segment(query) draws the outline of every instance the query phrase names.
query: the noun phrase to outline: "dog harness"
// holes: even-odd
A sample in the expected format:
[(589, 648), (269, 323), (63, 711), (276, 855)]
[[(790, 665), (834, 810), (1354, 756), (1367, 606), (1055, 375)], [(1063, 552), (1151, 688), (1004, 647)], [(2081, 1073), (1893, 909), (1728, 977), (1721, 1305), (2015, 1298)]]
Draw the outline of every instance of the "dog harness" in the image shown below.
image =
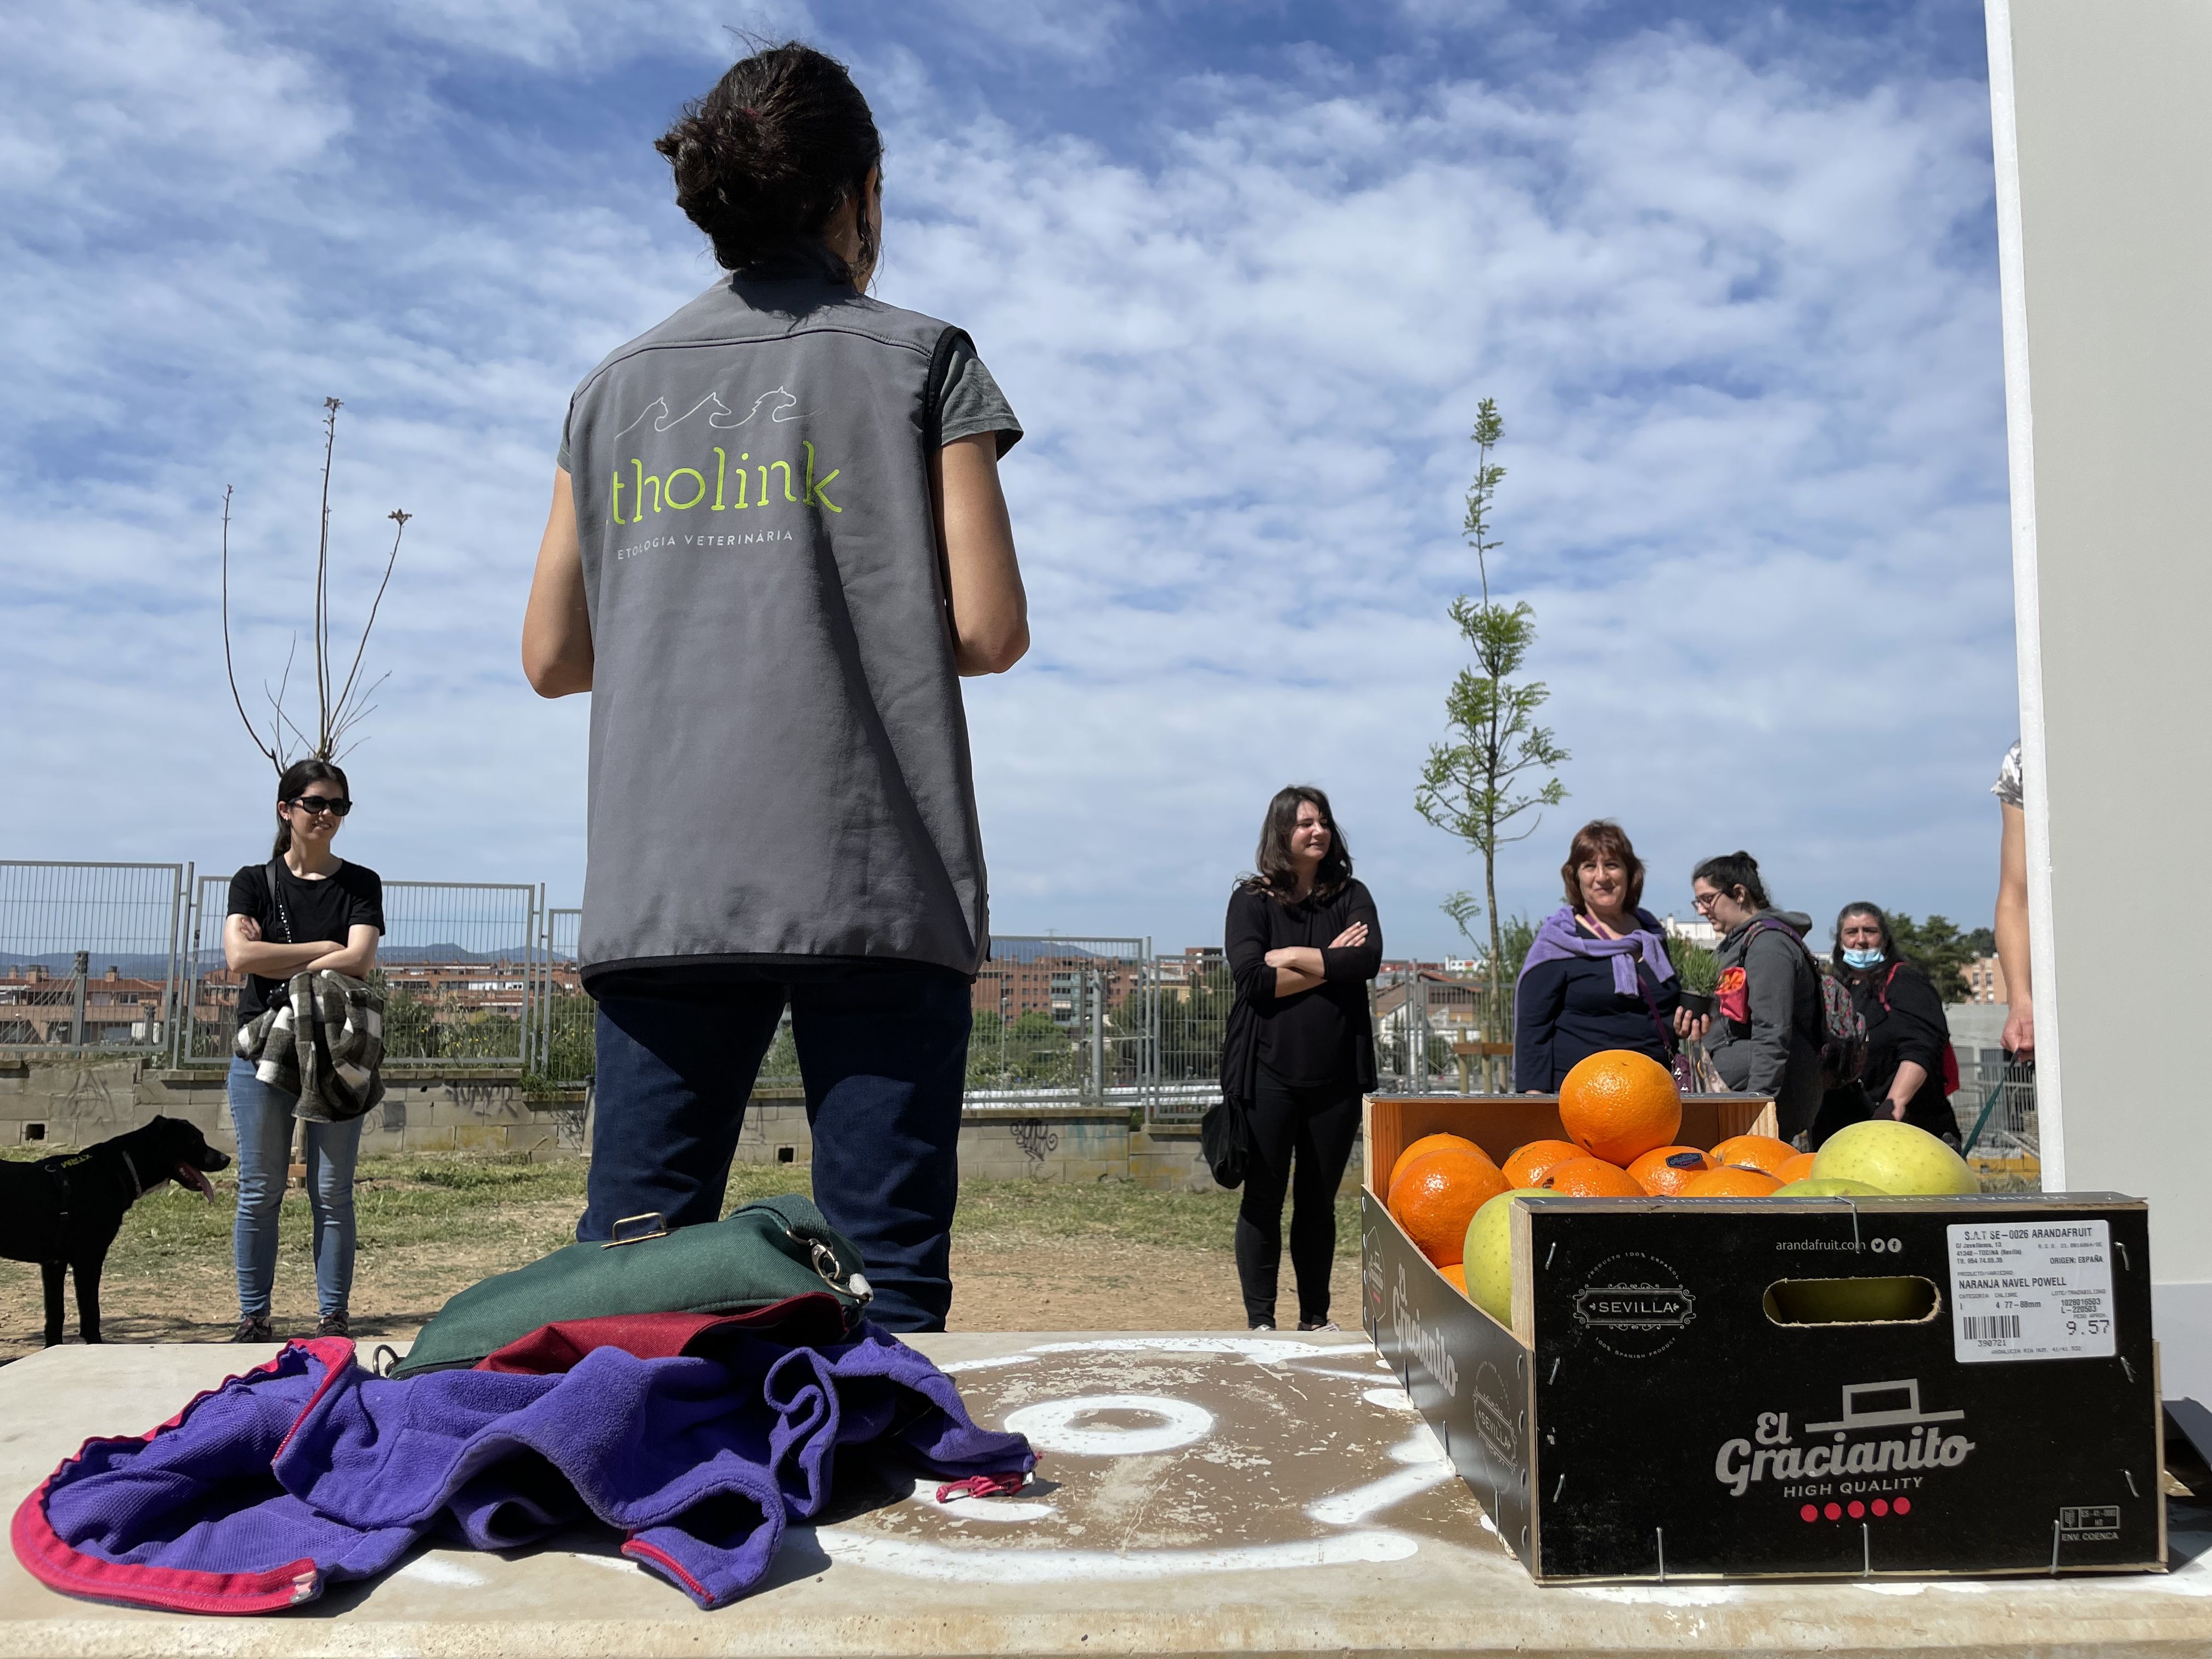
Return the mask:
[(816, 1348), (783, 1345), (713, 1316), (663, 1315), (568, 1322), (557, 1343), (526, 1339), (484, 1364), (574, 1363), (559, 1372), (479, 1368), (385, 1379), (361, 1368), (344, 1339), (295, 1340), (270, 1361), (195, 1398), (167, 1422), (143, 1436), (90, 1440), (21, 1503), (13, 1520), (16, 1556), (40, 1583), (68, 1595), (176, 1611), (233, 1614), (269, 1612), (316, 1600), (329, 1583), (380, 1576), (434, 1530), (484, 1550), (514, 1548), (591, 1516), (625, 1534), (621, 1553), (674, 1583), (703, 1608), (724, 1606), (762, 1581), (790, 1523), (813, 1518), (827, 1502), (836, 1460), (874, 1455), (960, 1482), (990, 1475), (1001, 1490), (1035, 1467), (1025, 1439), (976, 1427), (950, 1378), (915, 1351), (871, 1325), (854, 1341)]

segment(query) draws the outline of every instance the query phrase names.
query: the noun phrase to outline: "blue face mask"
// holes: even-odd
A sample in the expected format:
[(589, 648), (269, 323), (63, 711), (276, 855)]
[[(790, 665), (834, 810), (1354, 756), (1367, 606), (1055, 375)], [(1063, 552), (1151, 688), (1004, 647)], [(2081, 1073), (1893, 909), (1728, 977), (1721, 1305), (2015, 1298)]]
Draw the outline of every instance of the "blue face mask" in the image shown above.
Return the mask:
[(1845, 950), (1843, 954), (1844, 960), (1848, 966), (1856, 969), (1866, 969), (1879, 966), (1885, 959), (1884, 953), (1879, 949), (1870, 950)]

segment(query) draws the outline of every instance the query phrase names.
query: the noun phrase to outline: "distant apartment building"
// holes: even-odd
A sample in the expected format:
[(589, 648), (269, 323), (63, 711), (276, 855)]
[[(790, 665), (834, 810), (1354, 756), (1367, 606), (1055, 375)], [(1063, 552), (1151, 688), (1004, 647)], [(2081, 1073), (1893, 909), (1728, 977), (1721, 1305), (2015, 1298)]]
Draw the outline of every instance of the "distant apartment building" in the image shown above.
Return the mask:
[(2000, 958), (1992, 955), (1978, 958), (1960, 970), (1966, 988), (1963, 1000), (1972, 1003), (2003, 1005), (2008, 1001)]
[[(70, 1045), (76, 1038), (78, 981), (73, 975), (56, 976), (38, 963), (11, 967), (0, 979), (0, 1046)], [(112, 965), (98, 976), (87, 979), (83, 987), (83, 1041), (88, 1044), (142, 1043), (160, 1041), (166, 988), (162, 981), (125, 977)]]
[(1720, 940), (1719, 930), (1711, 922), (1700, 917), (1682, 921), (1670, 913), (1662, 919), (1662, 927), (1665, 937), (1711, 950), (1717, 947)]

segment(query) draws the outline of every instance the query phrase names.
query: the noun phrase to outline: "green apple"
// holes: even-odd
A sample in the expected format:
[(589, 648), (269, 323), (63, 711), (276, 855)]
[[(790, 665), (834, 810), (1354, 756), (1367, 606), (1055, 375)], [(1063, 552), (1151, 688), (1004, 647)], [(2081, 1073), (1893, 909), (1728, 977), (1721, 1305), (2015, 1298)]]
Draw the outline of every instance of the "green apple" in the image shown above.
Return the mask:
[(1464, 1243), (1463, 1267), (1468, 1297), (1502, 1324), (1510, 1325), (1512, 1278), (1510, 1249), (1512, 1200), (1518, 1196), (1553, 1196), (1544, 1188), (1514, 1188), (1491, 1198), (1478, 1211), (1468, 1224)]
[(1903, 1121), (1878, 1118), (1850, 1125), (1832, 1137), (1817, 1153), (1811, 1174), (1814, 1180), (1838, 1178), (1863, 1182), (1890, 1195), (1947, 1195), (1975, 1194), (1980, 1190), (1978, 1180), (1960, 1154), (1935, 1135)]
[(1887, 1196), (1886, 1192), (1863, 1181), (1834, 1177), (1808, 1177), (1783, 1185), (1771, 1196), (1780, 1197), (1835, 1197)]

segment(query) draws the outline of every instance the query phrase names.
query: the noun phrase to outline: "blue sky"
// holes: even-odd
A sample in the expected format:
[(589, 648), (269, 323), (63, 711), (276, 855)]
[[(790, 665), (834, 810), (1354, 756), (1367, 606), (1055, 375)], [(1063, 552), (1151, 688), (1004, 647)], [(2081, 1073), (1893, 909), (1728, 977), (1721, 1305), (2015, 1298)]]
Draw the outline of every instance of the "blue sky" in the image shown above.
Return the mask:
[(115, 3), (27, 12), (0, 66), (0, 470), (6, 480), (5, 856), (248, 861), (262, 849), (269, 775), (230, 711), (216, 609), (219, 499), (235, 484), (234, 617), (248, 690), (277, 672), (306, 610), (321, 398), (346, 399), (333, 517), (341, 623), (362, 611), (395, 506), (416, 515), (368, 659), (387, 680), (349, 765), (362, 805), (339, 845), (391, 878), (544, 880), (557, 903), (580, 890), (585, 708), (532, 697), (517, 668), (518, 624), (568, 391), (594, 362), (713, 280), (650, 141), (732, 55), (731, 27), (808, 38), (849, 62), (887, 137), (886, 299), (967, 326), (1030, 431), (1002, 469), (1032, 598), (1033, 654), (1010, 676), (968, 686), (998, 929), (1151, 934), (1165, 948), (1212, 938), (1269, 793), (1294, 778), (1329, 788), (1395, 953), (1451, 948), (1437, 901), (1480, 866), (1413, 811), (1413, 785), (1462, 653), (1443, 611), (1475, 574), (1457, 533), (1477, 399), (1504, 407), (1501, 586), (1534, 605), (1569, 800), (1501, 866), (1504, 908), (1548, 909), (1566, 837), (1588, 816), (1619, 817), (1653, 869), (1646, 903), (1684, 911), (1697, 858), (1748, 847), (1783, 902), (1826, 914), (1855, 897), (1984, 922), (1993, 894), (1996, 813), (1985, 789), (2016, 722), (1990, 138), (1979, 8), (1878, 3), (1662, 12), (1646, 4), (786, 3), (748, 8), (497, 0), (266, 7)]

